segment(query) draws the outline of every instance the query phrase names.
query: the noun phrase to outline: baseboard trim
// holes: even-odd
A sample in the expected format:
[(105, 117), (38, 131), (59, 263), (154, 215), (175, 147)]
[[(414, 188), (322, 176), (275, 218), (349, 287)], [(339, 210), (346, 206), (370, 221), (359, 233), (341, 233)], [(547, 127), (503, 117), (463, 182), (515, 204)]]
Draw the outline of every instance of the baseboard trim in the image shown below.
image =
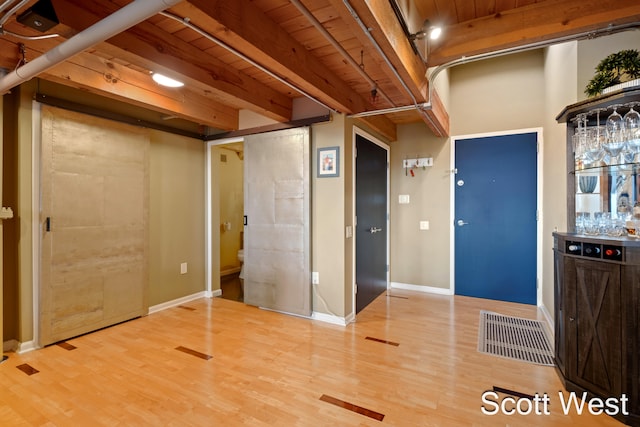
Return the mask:
[(33, 351), (39, 348), (34, 341), (28, 341), (26, 342), (20, 343), (18, 344), (18, 348), (16, 351), (17, 354), (23, 354), (28, 352)]
[(453, 295), (453, 291), (451, 289), (434, 287), (402, 283), (398, 282), (391, 282), (390, 284), (391, 288), (421, 292), (426, 293), (438, 294), (443, 295)]
[(313, 312), (310, 319), (328, 323), (343, 326), (345, 326), (353, 320), (347, 320), (350, 318), (346, 318), (328, 314), (319, 312)]
[(14, 339), (3, 342), (3, 352), (13, 352), (17, 354), (23, 354), (28, 352), (33, 351), (39, 348), (35, 343), (35, 341), (29, 341), (22, 343)]
[(220, 289), (212, 291), (206, 291), (205, 293), (205, 297), (209, 298), (220, 297), (222, 296), (222, 290)]
[[(186, 303), (205, 297), (217, 297), (222, 295), (222, 290), (216, 290), (211, 292), (205, 291), (200, 292), (163, 303), (149, 307), (148, 313), (151, 314)], [(21, 343), (16, 340), (8, 340), (3, 343), (3, 352), (9, 352), (13, 351), (18, 354), (26, 353), (38, 349), (34, 341), (29, 341)]]
[(555, 327), (554, 325), (554, 321), (550, 313), (544, 304), (543, 304), (539, 306), (539, 308), (543, 315), (547, 323), (550, 332), (552, 337), (554, 336)]
[(345, 320), (347, 324), (352, 323), (356, 321), (356, 316), (354, 312), (351, 312), (345, 319)]
[(203, 291), (190, 295), (186, 296), (170, 301), (169, 301), (149, 307), (148, 314), (151, 314), (167, 309), (195, 300), (207, 297), (207, 291)]

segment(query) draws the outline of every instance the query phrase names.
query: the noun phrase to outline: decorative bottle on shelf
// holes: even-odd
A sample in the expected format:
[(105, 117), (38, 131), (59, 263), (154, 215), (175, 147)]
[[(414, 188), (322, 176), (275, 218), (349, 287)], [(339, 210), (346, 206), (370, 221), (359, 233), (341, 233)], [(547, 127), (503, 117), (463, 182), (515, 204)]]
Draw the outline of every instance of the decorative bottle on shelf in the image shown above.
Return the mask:
[(633, 208), (632, 213), (632, 215), (634, 220), (640, 220), (640, 201), (636, 201)]
[(617, 210), (617, 214), (618, 218), (625, 219), (631, 219), (629, 218), (632, 214), (632, 207), (631, 209), (629, 198), (627, 193), (622, 193), (618, 199)]

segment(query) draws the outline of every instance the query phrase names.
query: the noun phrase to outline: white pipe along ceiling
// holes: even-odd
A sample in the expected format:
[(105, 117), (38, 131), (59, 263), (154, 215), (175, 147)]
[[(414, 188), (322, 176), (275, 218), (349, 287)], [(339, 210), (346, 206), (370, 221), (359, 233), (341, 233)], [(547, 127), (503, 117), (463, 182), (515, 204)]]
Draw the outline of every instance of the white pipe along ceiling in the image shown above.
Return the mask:
[(122, 32), (158, 13), (182, 1), (183, 0), (136, 0), (122, 8), (40, 56), (0, 78), (0, 94), (4, 94), (14, 87), (30, 79), (81, 52)]
[[(4, 25), (10, 16), (17, 12), (21, 7), (28, 3), (29, 0), (23, 0), (16, 5), (3, 16), (0, 20), (0, 27)], [(0, 7), (0, 12), (3, 12), (17, 0), (6, 0)]]

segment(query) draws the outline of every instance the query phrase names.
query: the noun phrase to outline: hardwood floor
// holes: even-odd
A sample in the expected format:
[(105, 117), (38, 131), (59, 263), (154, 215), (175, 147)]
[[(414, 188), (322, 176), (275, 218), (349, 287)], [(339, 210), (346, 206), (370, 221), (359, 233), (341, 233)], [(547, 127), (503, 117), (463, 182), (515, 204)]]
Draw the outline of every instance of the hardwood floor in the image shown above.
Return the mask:
[[(0, 424), (4, 426), (103, 426), (124, 425), (147, 426), (375, 426), (382, 425), (409, 426), (622, 426), (607, 415), (564, 415), (557, 393), (563, 389), (554, 369), (490, 356), (477, 352), (477, 329), (480, 309), (536, 319), (536, 307), (462, 297), (450, 297), (393, 290), (377, 299), (359, 314), (356, 323), (343, 327), (266, 311), (224, 299), (203, 299), (22, 355), (12, 354), (0, 367)], [(548, 393), (551, 400), (549, 415), (482, 415), (482, 393), (496, 386), (530, 395)]]
[(242, 302), (244, 297), (240, 283), (239, 272), (228, 274), (221, 276), (220, 280), (221, 284), (222, 298), (230, 300)]

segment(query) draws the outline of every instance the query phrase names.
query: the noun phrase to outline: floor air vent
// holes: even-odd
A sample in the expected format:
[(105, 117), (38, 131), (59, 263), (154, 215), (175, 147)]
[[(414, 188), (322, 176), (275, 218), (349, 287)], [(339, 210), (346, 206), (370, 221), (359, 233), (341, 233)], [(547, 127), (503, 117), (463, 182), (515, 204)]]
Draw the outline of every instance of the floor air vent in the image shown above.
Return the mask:
[(541, 365), (554, 366), (554, 355), (551, 340), (543, 322), (522, 318), (507, 316), (487, 311), (481, 311), (478, 342), (478, 351), (484, 353)]

